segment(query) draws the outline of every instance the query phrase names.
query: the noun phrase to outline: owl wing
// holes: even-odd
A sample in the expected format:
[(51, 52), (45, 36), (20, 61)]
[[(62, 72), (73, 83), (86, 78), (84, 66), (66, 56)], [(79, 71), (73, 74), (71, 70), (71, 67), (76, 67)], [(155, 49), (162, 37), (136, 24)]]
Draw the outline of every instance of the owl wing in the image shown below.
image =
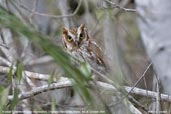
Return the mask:
[(92, 59), (95, 61), (98, 66), (96, 67), (102, 67), (103, 68), (103, 72), (107, 72), (108, 68), (107, 61), (105, 61), (105, 56), (103, 52), (100, 48), (96, 43), (97, 42), (91, 41), (90, 41), (88, 46), (88, 50), (91, 54)]

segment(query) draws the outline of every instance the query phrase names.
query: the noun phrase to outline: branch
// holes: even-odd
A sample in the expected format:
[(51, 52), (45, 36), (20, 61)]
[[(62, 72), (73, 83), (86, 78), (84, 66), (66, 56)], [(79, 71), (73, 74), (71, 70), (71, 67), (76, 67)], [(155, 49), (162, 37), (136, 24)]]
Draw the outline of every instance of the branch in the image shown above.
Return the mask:
[(128, 94), (134, 89), (134, 87), (138, 86), (137, 85), (141, 80), (142, 79), (146, 76), (145, 75), (152, 65), (152, 61), (147, 67), (141, 76), (136, 82), (133, 86), (129, 93)]
[[(25, 74), (27, 77), (41, 80), (45, 80), (46, 81), (50, 79), (52, 77), (50, 75), (42, 74), (37, 73), (28, 71), (23, 71), (22, 74)], [(7, 67), (0, 66), (0, 71), (1, 73), (5, 73), (8, 74), (10, 70), (10, 69), (11, 68)], [(15, 69), (13, 69), (12, 72), (13, 76), (15, 72)], [(52, 80), (57, 81), (57, 79), (55, 78)]]
[[(36, 88), (28, 92), (20, 94), (19, 97), (20, 100), (28, 98), (42, 93), (43, 92), (49, 91), (50, 90), (59, 89), (63, 88), (72, 87), (72, 83), (71, 82), (68, 78), (62, 77), (61, 77), (59, 81), (55, 83), (44, 85), (40, 87), (36, 87)], [(132, 91), (132, 87), (126, 86), (124, 86), (124, 88), (126, 92), (130, 92), (130, 90), (132, 94), (134, 94), (142, 96), (156, 99), (157, 94), (158, 94), (157, 92), (149, 91), (143, 89), (137, 88), (135, 87)], [(102, 82), (96, 81), (98, 82), (96, 82), (99, 88), (102, 89), (108, 90), (111, 91), (117, 91), (117, 89), (113, 86), (109, 84)], [(171, 96), (164, 94), (160, 94), (161, 96), (161, 100), (169, 102), (171, 102)], [(12, 96), (8, 96), (9, 100), (12, 100), (13, 97)], [(91, 82), (90, 84), (93, 86), (93, 85)]]
[[(128, 12), (137, 12), (136, 9), (131, 9), (125, 8), (113, 2), (108, 0), (103, 0), (112, 5), (111, 9), (112, 8), (117, 8), (123, 11)], [(107, 7), (102, 7), (105, 8)]]
[[(28, 92), (22, 93), (18, 95), (18, 99), (21, 100), (26, 99), (31, 97), (42, 93), (42, 92), (46, 92), (52, 90), (59, 89), (63, 88), (72, 87), (72, 84), (70, 80), (68, 79), (69, 80), (65, 80), (65, 78), (61, 78), (59, 82), (50, 84), (48, 85), (44, 85), (40, 87), (37, 87), (32, 90)], [(10, 100), (14, 99), (13, 98), (12, 94), (11, 96), (8, 96), (9, 101)]]
[(24, 5), (23, 4), (19, 4), (20, 7), (31, 13), (35, 15), (38, 15), (47, 17), (56, 18), (60, 18), (71, 17), (76, 15), (81, 5), (82, 1), (83, 0), (80, 0), (80, 1), (77, 7), (73, 13), (65, 15), (55, 15), (42, 13), (31, 10)]
[(48, 63), (53, 61), (53, 58), (50, 56), (44, 56), (33, 60), (31, 60), (27, 63), (24, 65), (29, 66), (38, 65)]
[[(54, 80), (54, 81), (58, 82), (57, 83), (43, 86), (42, 87), (38, 87), (39, 92), (41, 90), (40, 94), (43, 91), (47, 91), (47, 89), (49, 90), (50, 89), (57, 89), (64, 88), (72, 86), (70, 80), (68, 78), (64, 77), (60, 77), (60, 78), (58, 81), (55, 77)], [(158, 93), (156, 92), (146, 90), (135, 87), (132, 90), (132, 87), (126, 86), (124, 86), (124, 88), (126, 92), (142, 96), (156, 99), (156, 97)], [(29, 78), (33, 78), (43, 80), (49, 80), (51, 78), (50, 75), (36, 73), (28, 71), (23, 71)], [(106, 90), (114, 91), (118, 90), (112, 85), (107, 83), (97, 81), (98, 87), (99, 87)], [(161, 100), (169, 102), (171, 102), (171, 96), (164, 94), (160, 94), (161, 98)], [(3, 73), (8, 73), (10, 69), (11, 68), (0, 66), (0, 72)], [(35, 90), (34, 89), (34, 92), (32, 91), (28, 94), (33, 95), (35, 94), (36, 95), (39, 93)], [(44, 88), (45, 89), (40, 89), (40, 88)], [(36, 91), (36, 94), (34, 93)], [(48, 88), (46, 87), (50, 87)], [(24, 94), (23, 96), (25, 96)], [(13, 72), (14, 74), (14, 71)]]
[(4, 64), (10, 67), (12, 64), (6, 59), (0, 56), (0, 63), (1, 65)]
[[(38, 5), (38, 0), (35, 0), (33, 4), (32, 12), (35, 12)], [(31, 21), (34, 15), (34, 13), (31, 13), (30, 15), (30, 19)]]

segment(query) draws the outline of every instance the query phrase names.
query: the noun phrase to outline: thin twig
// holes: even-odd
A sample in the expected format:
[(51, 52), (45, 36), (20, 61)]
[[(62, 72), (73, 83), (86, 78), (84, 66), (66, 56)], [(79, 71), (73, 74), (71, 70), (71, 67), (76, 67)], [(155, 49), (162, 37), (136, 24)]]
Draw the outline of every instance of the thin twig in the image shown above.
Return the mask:
[(96, 81), (93, 80), (93, 87), (92, 84), (90, 84), (93, 89), (93, 90), (102, 103), (105, 107), (106, 111), (107, 112), (109, 113), (107, 114), (112, 114), (110, 107), (108, 106), (102, 97), (100, 93), (99, 95), (100, 91), (96, 82)]
[(9, 61), (12, 61), (14, 58), (10, 52), (9, 53), (9, 49), (2, 46), (0, 46), (0, 49), (5, 56)]
[(0, 64), (4, 64), (8, 66), (9, 67), (12, 65), (8, 60), (0, 56)]
[(145, 75), (146, 73), (152, 65), (152, 61), (147, 67), (146, 69), (141, 76), (136, 82), (133, 86), (131, 90), (130, 89), (130, 93), (129, 91), (128, 94), (131, 93), (131, 92), (137, 85)]
[(0, 44), (0, 47), (5, 47), (3, 48), (9, 49), (9, 47), (4, 44)]
[[(122, 7), (119, 5), (113, 2), (108, 0), (103, 0), (106, 1), (108, 3), (109, 3), (113, 6), (109, 8), (117, 8), (123, 11), (128, 12), (137, 12), (136, 9), (130, 9)], [(106, 8), (106, 7), (105, 6), (105, 8)]]
[(30, 21), (31, 21), (34, 15), (33, 11), (34, 12), (36, 12), (37, 7), (38, 3), (38, 0), (35, 0), (34, 2), (32, 11), (30, 17)]
[[(121, 7), (126, 7), (129, 3), (131, 0), (122, 0), (120, 4)], [(122, 13), (122, 10), (119, 10), (115, 12), (114, 15), (116, 18), (120, 13), (121, 11)]]
[[(130, 90), (131, 91), (127, 91), (128, 93), (127, 94), (123, 96), (123, 98), (116, 103), (114, 104), (109, 105), (112, 106), (113, 106), (121, 102), (123, 99), (128, 97), (131, 92), (132, 94), (132, 92), (136, 86), (139, 82), (140, 80), (141, 82), (141, 80), (145, 75), (148, 70), (152, 64), (153, 63), (150, 63), (142, 75), (133, 86)], [(148, 91), (145, 92), (148, 94)], [(121, 90), (121, 92), (122, 92), (122, 91)]]
[(34, 11), (34, 12), (28, 8), (24, 5), (23, 4), (19, 4), (19, 6), (29, 12), (35, 14), (33, 15), (38, 15), (47, 17), (56, 18), (62, 18), (75, 16), (79, 10), (80, 6), (81, 6), (82, 0), (80, 0), (80, 1), (77, 7), (73, 13), (65, 15), (55, 15), (42, 13)]
[(131, 96), (128, 96), (128, 98), (136, 107), (140, 107), (142, 109), (146, 112), (148, 113), (148, 109), (145, 107), (139, 102)]
[(30, 62), (24, 63), (24, 65), (29, 66), (38, 65), (47, 63), (53, 61), (53, 58), (50, 56), (45, 56), (32, 60), (28, 61)]
[[(61, 81), (57, 83), (53, 83), (49, 85), (49, 84), (41, 86), (42, 87), (37, 87), (28, 92), (22, 93), (18, 95), (18, 99), (21, 100), (26, 99), (31, 97), (42, 93), (42, 92), (46, 92), (51, 90), (65, 88), (73, 86), (72, 85), (71, 81), (69, 80), (65, 81)], [(11, 100), (13, 99), (13, 96), (8, 96), (8, 99)]]
[[(11, 0), (7, 0), (5, 0), (10, 2), (8, 3), (12, 3), (11, 4), (15, 9), (18, 13), (21, 18), (22, 18), (23, 22), (28, 23), (30, 23), (27, 17), (23, 14), (22, 10), (19, 9), (17, 5), (19, 5), (14, 2), (16, 1)], [(12, 10), (11, 9), (11, 11), (12, 11)]]

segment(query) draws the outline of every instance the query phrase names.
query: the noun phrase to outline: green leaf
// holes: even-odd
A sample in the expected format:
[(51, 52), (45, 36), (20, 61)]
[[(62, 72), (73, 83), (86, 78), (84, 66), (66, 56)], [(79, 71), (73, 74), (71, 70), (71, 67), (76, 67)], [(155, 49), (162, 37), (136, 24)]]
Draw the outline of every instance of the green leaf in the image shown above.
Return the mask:
[(18, 98), (19, 90), (15, 88), (14, 91), (13, 98), (10, 109), (13, 110), (18, 103), (19, 99)]
[(17, 78), (19, 82), (20, 83), (22, 76), (23, 66), (18, 60), (17, 63), (16, 68), (17, 66), (16, 71)]
[(92, 74), (91, 70), (91, 66), (86, 62), (82, 62), (84, 63), (81, 63), (79, 68), (82, 73), (83, 75), (84, 73), (84, 77), (85, 75), (87, 79), (91, 79)]
[(9, 91), (10, 89), (10, 87), (5, 88), (1, 86), (0, 87), (0, 113), (2, 113), (5, 109), (7, 104)]
[(8, 79), (12, 84), (12, 77), (13, 73), (12, 75), (13, 69), (13, 64), (12, 66), (11, 64), (10, 69), (8, 73)]

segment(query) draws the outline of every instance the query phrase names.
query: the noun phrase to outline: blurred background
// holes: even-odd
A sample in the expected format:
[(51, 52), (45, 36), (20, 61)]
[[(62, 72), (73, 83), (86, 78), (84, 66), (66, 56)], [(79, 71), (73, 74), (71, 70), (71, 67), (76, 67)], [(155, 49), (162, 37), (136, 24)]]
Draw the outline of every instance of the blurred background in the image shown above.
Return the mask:
[[(169, 18), (171, 14), (166, 11), (171, 7), (167, 2), (163, 2), (160, 0), (155, 1), (155, 0), (150, 1), (146, 0), (142, 1), (126, 0), (49, 0), (14, 0), (10, 1), (6, 0), (1, 0), (0, 5), (17, 15), (25, 24), (33, 27), (42, 34), (49, 37), (49, 40), (53, 42), (53, 43), (62, 47), (62, 30), (64, 27), (69, 28), (77, 28), (81, 24), (85, 24), (90, 35), (102, 49), (104, 53), (107, 57), (106, 60), (112, 64), (112, 74), (109, 79), (116, 80), (121, 77), (122, 82), (128, 86), (134, 86), (137, 81), (136, 87), (142, 88), (148, 90), (156, 90), (156, 81), (153, 80), (154, 77), (159, 77), (156, 79), (161, 80), (161, 87), (163, 87), (162, 92), (170, 94), (170, 65), (166, 64), (171, 62), (169, 56), (170, 50), (169, 46), (170, 41), (170, 37), (169, 33), (163, 33), (163, 30), (167, 31), (170, 24)], [(17, 64), (17, 60), (23, 63), (24, 70), (44, 74), (51, 74), (55, 70), (55, 74), (60, 76), (63, 72), (59, 66), (53, 60), (42, 48), (31, 41), (15, 34), (14, 32), (7, 28), (1, 27), (1, 53), (1, 66), (10, 66), (9, 64), (3, 63), (2, 59), (7, 59), (12, 64)], [(63, 107), (68, 98), (66, 94), (68, 94), (68, 90), (60, 89), (48, 93), (44, 93), (33, 98), (29, 102), (35, 104), (34, 100), (38, 100), (36, 104), (40, 104), (37, 108), (48, 107), (55, 98), (59, 104), (59, 108), (61, 103)], [(0, 85), (4, 86), (8, 86), (9, 82), (6, 77), (6, 74), (0, 73), (1, 78), (0, 81)], [(47, 83), (48, 82), (33, 80), (33, 88)], [(148, 102), (149, 99), (142, 98), (138, 96), (133, 96), (136, 98), (145, 105), (145, 104), (149, 105)], [(2, 48), (4, 44), (7, 46), (6, 51)], [(49, 101), (49, 96), (55, 97), (54, 99)], [(29, 101), (25, 101), (26, 108)], [(74, 99), (71, 104), (74, 104), (76, 100)], [(143, 76), (143, 80), (139, 80), (141, 76)], [(34, 109), (34, 105), (28, 110)], [(30, 89), (30, 87), (26, 87), (25, 90)], [(39, 97), (43, 95), (43, 98)]]

